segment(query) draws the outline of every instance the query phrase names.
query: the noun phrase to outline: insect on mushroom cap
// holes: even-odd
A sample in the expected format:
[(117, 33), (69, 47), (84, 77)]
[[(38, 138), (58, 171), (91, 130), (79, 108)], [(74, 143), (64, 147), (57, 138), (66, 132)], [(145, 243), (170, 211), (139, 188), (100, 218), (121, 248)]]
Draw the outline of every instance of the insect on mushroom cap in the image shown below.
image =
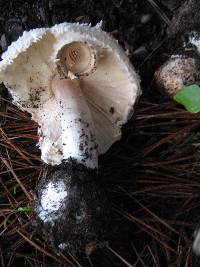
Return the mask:
[(94, 123), (96, 140), (97, 140), (99, 154), (106, 152), (111, 145), (121, 137), (121, 127), (128, 119), (132, 115), (134, 103), (140, 94), (140, 80), (134, 68), (116, 40), (112, 38), (109, 34), (101, 30), (99, 26), (93, 27), (84, 24), (68, 23), (62, 23), (49, 28), (37, 29), (26, 32), (17, 41), (13, 43), (3, 55), (0, 64), (0, 79), (9, 90), (13, 97), (13, 101), (18, 107), (31, 113), (32, 117), (40, 126), (39, 133), (40, 137), (39, 144), (42, 154), (42, 158), (46, 163), (54, 165), (60, 164), (63, 159), (63, 150), (62, 135), (60, 124), (60, 108), (55, 98), (51, 87), (52, 79), (62, 70), (65, 76), (70, 72), (79, 78), (80, 86), (91, 113)]

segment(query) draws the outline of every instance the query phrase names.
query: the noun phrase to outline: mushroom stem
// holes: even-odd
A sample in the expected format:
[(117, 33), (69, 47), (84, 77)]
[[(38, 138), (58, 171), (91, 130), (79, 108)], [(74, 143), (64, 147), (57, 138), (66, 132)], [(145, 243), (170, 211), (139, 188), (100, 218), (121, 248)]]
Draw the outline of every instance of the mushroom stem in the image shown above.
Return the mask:
[(73, 159), (89, 168), (93, 169), (98, 167), (98, 156), (97, 145), (95, 141), (94, 125), (92, 117), (90, 111), (80, 87), (79, 82), (77, 78), (73, 79), (61, 79), (55, 77), (52, 83), (52, 90), (54, 93), (56, 98), (60, 105), (60, 116), (62, 133), (63, 155), (63, 159), (66, 161)]

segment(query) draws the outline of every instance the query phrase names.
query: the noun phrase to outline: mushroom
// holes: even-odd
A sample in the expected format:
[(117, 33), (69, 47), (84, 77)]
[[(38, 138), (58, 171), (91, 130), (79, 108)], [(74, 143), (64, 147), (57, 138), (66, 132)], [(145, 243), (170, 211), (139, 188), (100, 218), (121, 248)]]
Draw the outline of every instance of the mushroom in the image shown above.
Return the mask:
[(158, 88), (169, 96), (172, 97), (176, 95), (178, 91), (179, 91), (185, 86), (193, 84), (200, 80), (200, 60), (196, 57), (192, 56), (180, 55), (173, 55), (155, 72), (154, 77), (154, 82), (155, 84)]
[(83, 97), (90, 111), (94, 126), (94, 132), (98, 149), (98, 154), (102, 154), (106, 152), (111, 145), (121, 137), (121, 127), (132, 114), (134, 104), (140, 93), (138, 76), (125, 54), (116, 41), (106, 33), (102, 31), (98, 25), (95, 27), (70, 23), (63, 23), (50, 28), (35, 29), (25, 33), (15, 42), (13, 42), (6, 52), (2, 56), (2, 60), (0, 63), (0, 79), (8, 89), (12, 95), (14, 103), (21, 109), (29, 112), (34, 120), (39, 124), (39, 146), (41, 150), (41, 157), (44, 162), (51, 165), (57, 165), (68, 158), (70, 151), (65, 156), (65, 151), (70, 149), (68, 144), (63, 141), (61, 126), (63, 120), (61, 108), (54, 94), (53, 84), (55, 85), (54, 79), (59, 80), (58, 77), (68, 79), (74, 79), (69, 75), (73, 74), (74, 78), (78, 78)]
[(39, 145), (41, 152), (41, 159), (49, 165), (53, 166), (50, 172), (39, 184), (37, 192), (38, 196), (33, 206), (45, 238), (56, 249), (70, 248), (72, 242), (76, 240), (76, 244), (71, 246), (76, 250), (79, 246), (90, 244), (96, 235), (97, 240), (103, 231), (96, 231), (93, 225), (98, 224), (98, 229), (103, 228), (99, 224), (105, 213), (102, 207), (105, 198), (100, 198), (104, 194), (94, 181), (97, 171), (99, 154), (105, 153), (114, 142), (121, 138), (121, 126), (129, 119), (133, 112), (133, 107), (137, 98), (140, 94), (139, 78), (124, 52), (110, 35), (100, 29), (100, 25), (93, 27), (72, 23), (63, 23), (49, 28), (35, 29), (24, 33), (17, 41), (13, 43), (3, 55), (0, 64), (0, 80), (9, 90), (13, 98), (13, 102), (21, 109), (30, 113), (33, 119), (38, 123)]

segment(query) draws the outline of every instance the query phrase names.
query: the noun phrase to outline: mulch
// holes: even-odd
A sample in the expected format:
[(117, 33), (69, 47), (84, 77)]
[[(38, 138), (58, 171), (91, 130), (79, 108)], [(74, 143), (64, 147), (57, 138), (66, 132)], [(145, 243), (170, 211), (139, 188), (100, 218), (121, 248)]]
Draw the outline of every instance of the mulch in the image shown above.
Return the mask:
[(30, 115), (19, 110), (11, 104), (10, 97), (3, 86), (0, 87), (1, 98), (0, 103), (1, 138), (0, 147), (1, 157), (0, 168), (0, 246), (1, 266), (39, 266), (44, 267), (48, 266), (117, 267), (129, 266), (139, 267), (178, 266), (191, 267), (200, 266), (200, 260), (192, 253), (192, 245), (194, 233), (200, 220), (200, 146), (199, 142), (200, 134), (200, 114), (190, 114), (171, 100), (160, 94), (152, 84), (153, 75), (156, 69), (173, 53), (177, 50), (182, 43), (185, 31), (198, 30), (198, 16), (193, 15), (194, 20), (184, 28), (183, 23), (187, 24), (191, 14), (199, 4), (196, 0), (185, 1), (161, 0), (54, 0), (28, 1), (0, 1), (0, 43), (1, 53), (6, 50), (8, 45), (25, 31), (37, 27), (50, 26), (64, 21), (73, 22), (85, 22), (94, 25), (102, 20), (102, 26), (104, 30), (111, 33), (119, 42), (126, 51), (141, 77), (143, 94), (135, 108), (135, 112), (128, 124), (123, 127), (123, 136), (120, 142), (115, 143), (108, 152), (100, 158), (99, 178), (111, 204), (111, 226), (106, 242), (88, 257), (84, 252), (74, 255), (69, 252), (55, 254), (44, 240), (35, 234), (32, 224), (32, 212), (18, 211), (18, 207), (28, 207), (34, 195), (34, 190), (47, 168), (40, 160), (40, 153), (36, 145), (38, 140), (36, 123), (30, 119)]

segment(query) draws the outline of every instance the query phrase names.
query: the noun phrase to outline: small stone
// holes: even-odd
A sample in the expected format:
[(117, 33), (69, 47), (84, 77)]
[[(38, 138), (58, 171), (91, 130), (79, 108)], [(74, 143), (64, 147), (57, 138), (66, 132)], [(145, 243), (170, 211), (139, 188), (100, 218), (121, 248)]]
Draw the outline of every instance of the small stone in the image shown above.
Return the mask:
[(145, 46), (140, 46), (140, 47), (136, 49), (133, 53), (133, 56), (139, 58), (144, 58), (148, 53), (148, 52)]
[(8, 47), (6, 38), (5, 34), (2, 34), (1, 36), (0, 43), (3, 53), (7, 48)]
[(44, 8), (41, 7), (40, 9), (39, 7), (39, 11), (41, 19), (43, 22), (46, 22), (46, 16)]
[(26, 14), (24, 17), (23, 15), (22, 22), (23, 23), (25, 23), (26, 24), (28, 20), (28, 16)]
[(199, 229), (195, 231), (194, 236), (194, 240), (192, 248), (193, 248), (193, 252), (198, 256), (200, 256), (200, 229)]
[(141, 22), (142, 24), (146, 24), (147, 23), (151, 20), (152, 16), (151, 14), (143, 14), (141, 18)]

